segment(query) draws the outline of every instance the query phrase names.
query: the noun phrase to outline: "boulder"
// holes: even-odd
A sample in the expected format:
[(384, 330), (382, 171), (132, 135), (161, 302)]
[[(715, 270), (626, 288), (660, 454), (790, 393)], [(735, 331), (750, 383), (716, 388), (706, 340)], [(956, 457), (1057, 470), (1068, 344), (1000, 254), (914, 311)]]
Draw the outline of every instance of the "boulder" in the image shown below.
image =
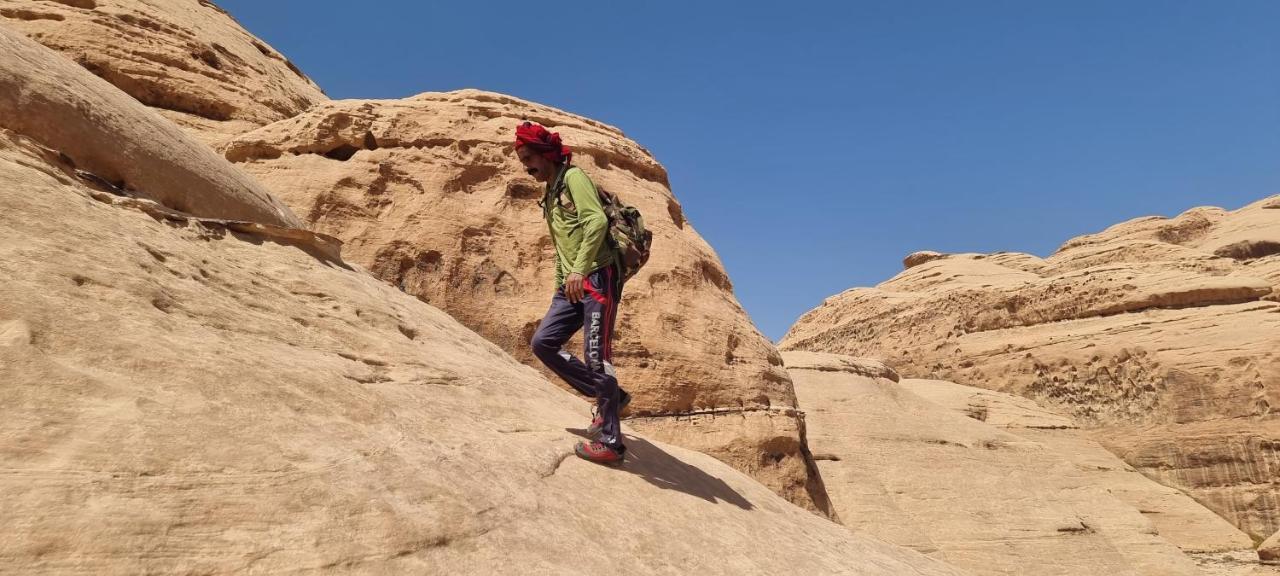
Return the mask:
[(246, 31), (227, 13), (209, 0), (0, 0), (0, 22), (59, 52), (209, 143), (298, 113), (316, 103), (327, 100), (319, 87), (278, 51)]

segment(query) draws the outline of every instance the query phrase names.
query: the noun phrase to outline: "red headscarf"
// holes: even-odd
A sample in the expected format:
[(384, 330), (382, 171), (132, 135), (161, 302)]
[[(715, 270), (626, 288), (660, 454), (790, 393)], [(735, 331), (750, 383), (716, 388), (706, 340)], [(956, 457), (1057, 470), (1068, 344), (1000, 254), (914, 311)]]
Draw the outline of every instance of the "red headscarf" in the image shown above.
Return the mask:
[(518, 149), (526, 145), (553, 163), (558, 163), (562, 161), (570, 161), (572, 156), (571, 149), (567, 146), (562, 144), (560, 135), (549, 131), (541, 125), (527, 121), (516, 128), (516, 137), (515, 148)]

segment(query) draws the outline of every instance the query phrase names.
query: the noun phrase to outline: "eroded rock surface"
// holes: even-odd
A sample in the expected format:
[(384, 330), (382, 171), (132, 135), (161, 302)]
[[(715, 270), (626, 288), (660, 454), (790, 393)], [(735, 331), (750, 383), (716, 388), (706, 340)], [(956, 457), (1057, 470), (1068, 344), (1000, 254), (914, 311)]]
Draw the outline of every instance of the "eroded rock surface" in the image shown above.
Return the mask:
[(290, 210), (269, 194), (265, 188), (165, 119), (59, 55), (7, 28), (0, 27), (0, 126), (32, 138), (62, 155), (62, 161), (82, 170), (122, 194), (141, 194), (176, 210), (198, 216), (253, 221), (277, 226), (296, 227), (302, 225)]
[[(511, 149), (514, 127), (527, 118), (559, 132), (574, 149), (574, 160), (600, 185), (640, 208), (655, 236), (652, 260), (625, 288), (614, 347), (620, 379), (633, 396), (631, 424), (664, 440), (706, 451), (747, 472), (800, 504), (826, 511), (825, 497), (803, 448), (803, 422), (795, 411), (791, 383), (774, 346), (758, 332), (735, 298), (719, 258), (684, 217), (661, 165), (645, 150), (616, 129), (592, 120), (499, 94), (470, 90), (450, 93), (428, 93), (404, 100), (338, 101), (322, 104), (303, 114), (237, 137), (222, 147), (226, 157), (270, 187), (316, 229), (344, 240), (346, 258), (362, 265), (387, 282), (441, 308), (530, 365), (538, 366), (527, 345), (548, 306), (553, 289), (553, 251), (539, 205), (543, 186), (525, 175)], [(582, 353), (576, 339), (568, 348)]]
[(1174, 218), (1141, 218), (1068, 242), (1048, 259), (1014, 253), (949, 255), (917, 264), (877, 287), (853, 289), (831, 298), (799, 320), (780, 345), (785, 349), (835, 352), (883, 359), (906, 376), (936, 378), (1025, 396), (1071, 416), (1114, 453), (1151, 478), (1185, 491), (1259, 541), (1275, 533), (1280, 523), (1280, 491), (1276, 487), (1280, 423), (1272, 409), (1280, 400), (1280, 257), (1272, 247), (1280, 240), (1280, 198), (1273, 197), (1234, 211), (1199, 207)]
[(957, 571), (916, 553), (859, 536), (793, 505), (711, 457), (630, 435), (630, 460), (619, 470), (574, 459), (570, 447), (589, 415), (562, 391), (454, 319), (362, 271), (314, 255), (253, 226), (242, 229), (180, 216), (137, 199), (116, 202), (38, 141), (0, 125), (0, 349), (0, 505), (5, 528), (0, 547), (5, 572), (72, 574), (333, 572), (359, 574), (804, 574), (959, 575)]
[(232, 17), (209, 0), (0, 0), (0, 22), (59, 52), (206, 141), (213, 141), (294, 115), (326, 98), (318, 87), (284, 56), (243, 29)]
[(1180, 551), (1252, 552), (1249, 538), (1222, 519), (1179, 492), (1150, 481), (1085, 437), (1068, 417), (1047, 410), (1026, 399), (946, 382), (890, 378), (888, 368), (871, 361), (821, 353), (783, 352), (809, 426), (809, 440), (838, 514), (851, 529), (913, 548), (977, 574), (1104, 574), (1147, 575), (1200, 574), (1195, 563)]

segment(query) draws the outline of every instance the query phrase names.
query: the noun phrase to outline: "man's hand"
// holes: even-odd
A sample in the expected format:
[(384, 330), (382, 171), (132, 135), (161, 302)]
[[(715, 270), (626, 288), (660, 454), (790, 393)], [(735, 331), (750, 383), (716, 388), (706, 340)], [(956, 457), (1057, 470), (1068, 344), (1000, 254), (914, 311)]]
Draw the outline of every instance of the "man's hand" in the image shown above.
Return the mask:
[(565, 279), (563, 288), (566, 299), (572, 303), (576, 303), (583, 299), (584, 295), (583, 283), (584, 281), (584, 275), (577, 273), (572, 273)]

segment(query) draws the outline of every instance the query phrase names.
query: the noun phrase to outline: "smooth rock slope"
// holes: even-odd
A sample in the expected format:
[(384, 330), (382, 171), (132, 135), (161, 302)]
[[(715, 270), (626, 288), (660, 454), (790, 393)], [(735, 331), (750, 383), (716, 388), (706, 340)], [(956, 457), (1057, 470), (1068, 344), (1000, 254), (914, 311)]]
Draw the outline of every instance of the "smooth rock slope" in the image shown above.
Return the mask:
[[(500, 94), (466, 90), (447, 93), (428, 93), (401, 100), (352, 100), (323, 103), (300, 115), (236, 137), (221, 147), (226, 157), (268, 186), (317, 230), (343, 239), (347, 256), (386, 281), (444, 310), (530, 365), (538, 366), (527, 344), (548, 306), (553, 289), (553, 251), (539, 205), (543, 187), (524, 173), (511, 149), (514, 127), (527, 118), (559, 132), (574, 149), (574, 160), (600, 185), (639, 207), (655, 237), (653, 258), (625, 288), (614, 349), (620, 380), (634, 396), (629, 424), (654, 437), (715, 455), (801, 505), (824, 512), (830, 508), (804, 444), (803, 420), (797, 412), (791, 383), (774, 346), (759, 333), (733, 295), (732, 285), (713, 249), (695, 232), (670, 189), (664, 168), (646, 151), (615, 128), (582, 117)], [(582, 353), (576, 338), (568, 349)]]
[[(631, 435), (631, 460), (621, 469), (594, 466), (570, 456), (576, 429), (587, 422), (587, 407), (440, 311), (339, 260), (318, 257), (286, 235), (258, 234), (264, 224), (202, 219), (138, 198), (130, 198), (71, 166), (59, 152), (5, 124), (0, 128), (0, 315), (0, 553), (6, 572), (70, 574), (202, 573), (545, 574), (960, 574), (913, 552), (859, 536), (792, 505), (756, 482), (707, 456)], [(93, 113), (117, 113), (109, 100)]]
[[(1167, 525), (1183, 530), (1183, 537), (1219, 550), (1250, 549), (1251, 541), (1229, 524), (1180, 494), (1173, 494), (1131, 470), (1127, 494), (1146, 496), (1161, 505), (1142, 512), (1113, 493), (1123, 484), (1096, 472), (1094, 461), (1084, 465), (1080, 446), (1054, 440), (1072, 440), (1070, 419), (992, 392), (977, 398), (965, 392), (978, 390), (945, 382), (905, 381), (875, 362), (828, 354), (785, 352), (785, 359), (810, 426), (809, 439), (838, 513), (852, 530), (911, 547), (977, 574), (1032, 574), (1199, 575), (1197, 565), (1164, 537), (1147, 517), (1168, 513)], [(950, 404), (965, 396), (963, 412), (925, 399), (932, 396)], [(1026, 431), (1052, 431), (1047, 439), (1028, 437)]]
[(232, 17), (210, 0), (0, 0), (0, 22), (63, 54), (206, 141), (213, 141), (295, 115), (315, 103), (327, 100), (319, 88), (290, 61), (259, 38), (247, 33)]

